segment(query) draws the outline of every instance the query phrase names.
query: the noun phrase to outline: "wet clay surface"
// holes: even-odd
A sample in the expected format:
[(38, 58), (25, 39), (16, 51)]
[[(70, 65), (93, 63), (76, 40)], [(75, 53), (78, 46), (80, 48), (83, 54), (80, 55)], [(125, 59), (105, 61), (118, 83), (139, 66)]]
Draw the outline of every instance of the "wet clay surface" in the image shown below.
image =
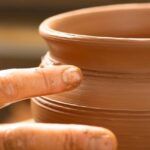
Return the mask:
[(46, 67), (50, 65), (71, 64), (79, 66), (82, 70), (84, 75), (84, 79), (81, 85), (76, 89), (72, 91), (50, 96), (46, 96), (35, 98), (32, 102), (33, 115), (36, 121), (41, 122), (66, 123), (75, 123), (93, 125), (102, 126), (112, 130), (117, 136), (119, 143), (119, 149), (124, 150), (149, 150), (150, 146), (149, 142), (150, 136), (150, 91), (150, 38), (150, 23), (149, 19), (150, 11), (150, 4), (131, 4), (127, 5), (120, 5), (90, 8), (67, 13), (53, 17), (47, 20), (41, 25), (40, 30), (41, 35), (43, 36), (50, 48), (50, 52), (43, 58), (41, 66)]

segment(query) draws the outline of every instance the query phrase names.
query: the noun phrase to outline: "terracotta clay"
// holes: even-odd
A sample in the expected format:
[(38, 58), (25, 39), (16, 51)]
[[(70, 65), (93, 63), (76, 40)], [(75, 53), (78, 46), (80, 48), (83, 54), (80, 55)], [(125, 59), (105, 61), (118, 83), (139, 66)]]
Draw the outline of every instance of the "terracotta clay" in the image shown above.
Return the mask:
[(41, 67), (46, 67), (50, 65), (73, 64), (83, 69), (84, 79), (80, 87), (72, 91), (50, 96), (46, 96), (35, 98), (32, 102), (33, 115), (36, 121), (41, 122), (66, 123), (75, 123), (101, 126), (105, 127), (113, 131), (118, 138), (119, 144), (119, 149), (124, 150), (149, 150), (150, 146), (149, 142), (150, 136), (150, 22), (149, 18), (150, 14), (150, 4), (129, 4), (125, 5), (117, 5), (98, 7), (83, 9), (62, 14), (49, 18), (42, 23), (40, 27), (40, 33), (46, 41), (50, 49), (50, 50), (42, 61)]

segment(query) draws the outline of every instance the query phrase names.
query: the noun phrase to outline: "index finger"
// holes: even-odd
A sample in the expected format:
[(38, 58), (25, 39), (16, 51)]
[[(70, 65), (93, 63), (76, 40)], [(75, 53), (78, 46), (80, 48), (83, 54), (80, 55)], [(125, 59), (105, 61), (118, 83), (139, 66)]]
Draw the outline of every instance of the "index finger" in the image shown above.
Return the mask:
[(47, 68), (40, 68), (20, 69), (12, 69), (0, 71), (0, 106), (14, 102), (18, 101), (18, 100), (36, 96), (45, 95), (47, 95), (64, 91), (69, 90), (76, 87), (81, 82), (82, 76), (80, 69), (74, 66), (64, 65), (60, 66), (51, 66)]

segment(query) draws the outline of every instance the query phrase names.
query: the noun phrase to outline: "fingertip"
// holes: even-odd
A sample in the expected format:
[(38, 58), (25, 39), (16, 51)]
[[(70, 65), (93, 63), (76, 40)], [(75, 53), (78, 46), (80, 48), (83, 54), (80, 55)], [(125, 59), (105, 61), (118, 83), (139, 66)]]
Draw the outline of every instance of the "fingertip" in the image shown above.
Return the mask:
[[(102, 145), (104, 146), (104, 150), (106, 149), (107, 150), (117, 150), (117, 146), (118, 144), (117, 139), (114, 133), (111, 131), (105, 128), (101, 128), (104, 130), (102, 137), (101, 135), (102, 141), (103, 142)], [(100, 138), (99, 140), (101, 140)]]
[(71, 90), (77, 87), (81, 82), (83, 78), (81, 70), (77, 67), (72, 65), (59, 65), (57, 66), (52, 66), (48, 68), (47, 67), (45, 71), (44, 72), (44, 68), (42, 69), (45, 75), (45, 79), (42, 81), (46, 81), (45, 83), (46, 87), (48, 93), (46, 94), (53, 94), (66, 91)]
[(73, 87), (79, 85), (81, 82), (83, 77), (82, 76), (81, 70), (77, 67), (73, 66), (69, 66), (63, 71), (62, 75), (62, 79), (65, 84), (72, 85)]
[(82, 132), (86, 135), (84, 135), (84, 139), (88, 139), (84, 141), (87, 143), (84, 143), (84, 144), (89, 147), (85, 147), (88, 148), (90, 150), (95, 150), (93, 149), (102, 150), (100, 149), (105, 150), (116, 150), (117, 148), (117, 141), (116, 137), (113, 132), (107, 129), (102, 127), (86, 126), (82, 126), (82, 128), (84, 132)]

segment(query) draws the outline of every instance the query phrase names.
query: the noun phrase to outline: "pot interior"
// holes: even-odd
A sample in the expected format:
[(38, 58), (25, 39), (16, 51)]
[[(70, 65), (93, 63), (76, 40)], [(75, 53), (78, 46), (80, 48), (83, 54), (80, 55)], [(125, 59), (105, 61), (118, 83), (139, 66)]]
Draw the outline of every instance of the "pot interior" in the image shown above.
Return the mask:
[(119, 7), (115, 6), (103, 7), (99, 7), (92, 9), (88, 9), (70, 12), (55, 18), (54, 19), (49, 25), (50, 27), (51, 28), (58, 31), (71, 33), (75, 34), (86, 35), (95, 36), (110, 37), (114, 37), (135, 38), (150, 38), (150, 18), (149, 20), (150, 12), (150, 7), (146, 7), (146, 5), (139, 7), (139, 5), (135, 5), (128, 7), (125, 5)]

